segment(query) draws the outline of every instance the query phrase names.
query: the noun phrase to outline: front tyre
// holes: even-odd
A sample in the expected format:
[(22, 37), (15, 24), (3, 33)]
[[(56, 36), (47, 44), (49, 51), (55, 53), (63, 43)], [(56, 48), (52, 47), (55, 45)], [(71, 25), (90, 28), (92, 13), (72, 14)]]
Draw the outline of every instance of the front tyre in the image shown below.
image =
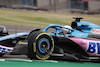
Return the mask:
[(36, 31), (32, 33), (28, 36), (28, 56), (29, 58), (34, 59), (34, 58), (37, 59), (44, 60), (49, 58), (53, 51), (54, 47), (54, 42), (52, 37), (47, 33), (39, 31)]

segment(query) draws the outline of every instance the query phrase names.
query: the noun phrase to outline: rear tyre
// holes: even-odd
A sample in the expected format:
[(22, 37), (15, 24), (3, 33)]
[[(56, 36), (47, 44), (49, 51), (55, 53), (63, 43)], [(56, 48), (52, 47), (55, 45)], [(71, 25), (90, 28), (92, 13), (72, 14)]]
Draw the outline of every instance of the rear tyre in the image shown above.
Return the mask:
[(39, 31), (36, 31), (32, 33), (28, 36), (28, 57), (32, 59), (37, 59), (44, 60), (49, 58), (53, 51), (54, 47), (54, 42), (52, 37), (47, 33)]

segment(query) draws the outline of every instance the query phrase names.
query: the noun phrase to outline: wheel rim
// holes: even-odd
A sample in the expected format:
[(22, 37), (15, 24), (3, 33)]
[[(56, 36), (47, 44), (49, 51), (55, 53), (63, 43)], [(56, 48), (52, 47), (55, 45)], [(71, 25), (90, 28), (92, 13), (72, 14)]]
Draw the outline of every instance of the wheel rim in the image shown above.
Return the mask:
[(39, 47), (38, 45), (39, 51), (39, 52), (43, 54), (47, 53), (50, 47), (50, 44), (48, 40), (44, 38), (40, 40), (39, 43)]

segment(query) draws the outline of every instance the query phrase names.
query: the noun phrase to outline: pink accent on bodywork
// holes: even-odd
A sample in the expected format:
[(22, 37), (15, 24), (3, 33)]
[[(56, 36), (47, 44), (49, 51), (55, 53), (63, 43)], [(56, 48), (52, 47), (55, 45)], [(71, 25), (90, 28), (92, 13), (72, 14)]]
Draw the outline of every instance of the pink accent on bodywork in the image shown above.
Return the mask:
[[(82, 48), (84, 49), (82, 50), (85, 50), (89, 56), (99, 56), (100, 58), (100, 55), (96, 54), (98, 53), (91, 54), (87, 52), (87, 50), (89, 46), (89, 42), (99, 42), (100, 44), (100, 41), (98, 40), (92, 40), (88, 39), (76, 38), (68, 38), (73, 41), (77, 44)], [(97, 49), (96, 48), (96, 50), (97, 50)]]
[(70, 39), (76, 43), (80, 46), (85, 50), (87, 49), (87, 40), (86, 39), (76, 38), (68, 38)]

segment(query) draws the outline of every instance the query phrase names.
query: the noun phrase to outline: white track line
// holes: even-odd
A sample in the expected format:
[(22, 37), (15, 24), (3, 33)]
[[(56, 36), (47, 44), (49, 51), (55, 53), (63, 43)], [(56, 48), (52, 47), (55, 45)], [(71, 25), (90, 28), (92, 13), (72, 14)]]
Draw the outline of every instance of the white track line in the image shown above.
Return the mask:
[(30, 62), (35, 61), (48, 62), (58, 63), (58, 61), (52, 60), (34, 60), (22, 59), (18, 59), (12, 58), (9, 58), (5, 59), (0, 59), (0, 61), (23, 61)]
[(58, 61), (52, 60), (44, 60), (44, 62), (51, 62), (58, 63)]
[(5, 61), (5, 59), (0, 59), (0, 61)]
[(52, 60), (34, 60), (32, 61), (37, 61), (48, 62), (58, 63), (58, 61)]
[(16, 61), (23, 61), (32, 62), (32, 60), (22, 59), (21, 59), (9, 58), (10, 59), (6, 59), (4, 60)]

